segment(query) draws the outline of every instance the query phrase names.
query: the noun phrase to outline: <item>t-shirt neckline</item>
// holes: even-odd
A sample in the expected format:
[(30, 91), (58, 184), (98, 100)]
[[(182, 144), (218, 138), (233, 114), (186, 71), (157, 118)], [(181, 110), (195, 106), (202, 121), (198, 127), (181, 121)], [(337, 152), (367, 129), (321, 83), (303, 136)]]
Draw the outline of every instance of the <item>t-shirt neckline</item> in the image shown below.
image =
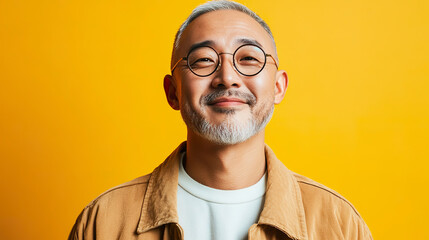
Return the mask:
[(209, 187), (202, 184), (196, 181), (189, 176), (186, 172), (183, 166), (183, 161), (185, 154), (184, 152), (180, 159), (179, 169), (179, 173), (178, 182), (179, 186), (192, 195), (203, 200), (215, 203), (224, 204), (236, 204), (243, 203), (255, 200), (260, 198), (264, 196), (266, 188), (266, 172), (262, 177), (257, 183), (251, 186), (245, 188), (234, 190), (222, 190)]

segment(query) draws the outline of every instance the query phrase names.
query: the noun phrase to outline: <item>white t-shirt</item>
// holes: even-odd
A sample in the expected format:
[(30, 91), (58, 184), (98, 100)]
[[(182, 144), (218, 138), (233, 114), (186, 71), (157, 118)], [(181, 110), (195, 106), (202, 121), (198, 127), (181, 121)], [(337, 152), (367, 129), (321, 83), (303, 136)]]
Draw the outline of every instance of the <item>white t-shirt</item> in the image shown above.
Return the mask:
[(179, 222), (184, 231), (184, 240), (243, 240), (248, 238), (248, 230), (250, 226), (257, 222), (264, 203), (264, 197), (266, 186), (266, 174), (254, 185), (243, 189), (235, 190), (221, 190), (208, 187), (199, 183), (191, 178), (186, 172), (183, 167), (183, 155), (180, 164), (178, 183), (177, 201)]

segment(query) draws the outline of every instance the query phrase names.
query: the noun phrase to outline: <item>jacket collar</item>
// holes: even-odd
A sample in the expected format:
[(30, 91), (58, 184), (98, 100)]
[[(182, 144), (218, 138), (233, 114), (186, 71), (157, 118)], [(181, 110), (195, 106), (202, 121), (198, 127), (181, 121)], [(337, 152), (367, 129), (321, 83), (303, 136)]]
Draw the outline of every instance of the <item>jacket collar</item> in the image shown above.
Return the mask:
[[(258, 224), (274, 227), (293, 239), (308, 239), (306, 228), (305, 215), (299, 187), (292, 172), (286, 168), (280, 160), (278, 160), (272, 150), (266, 144), (265, 149), (267, 164), (267, 186), (264, 206), (259, 219)], [(165, 224), (174, 223), (178, 224), (177, 205), (177, 194), (179, 161), (182, 152), (186, 151), (186, 142), (183, 142), (164, 162), (153, 171), (149, 180), (142, 206), (142, 210), (137, 230), (139, 234), (161, 226)]]
[(143, 199), (142, 209), (139, 223), (137, 229), (137, 233), (139, 234), (169, 223), (174, 223), (178, 224), (177, 203), (177, 197), (178, 177), (180, 157), (182, 152), (186, 151), (186, 142), (183, 142), (168, 156), (166, 160), (153, 171), (150, 177), (145, 195)]
[(302, 201), (300, 188), (292, 172), (283, 165), (282, 161), (278, 160), (273, 151), (265, 144), (265, 152), (267, 163), (267, 182), (264, 206), (259, 219), (258, 224), (268, 225), (274, 227), (282, 232), (292, 239), (308, 239), (304, 209)]

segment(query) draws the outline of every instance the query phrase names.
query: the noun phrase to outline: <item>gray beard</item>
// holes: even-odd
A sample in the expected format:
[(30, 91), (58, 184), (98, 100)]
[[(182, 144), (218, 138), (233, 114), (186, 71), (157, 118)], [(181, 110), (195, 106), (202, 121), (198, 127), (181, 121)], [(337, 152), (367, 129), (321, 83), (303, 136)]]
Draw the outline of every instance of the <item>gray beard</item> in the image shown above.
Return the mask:
[(252, 116), (243, 123), (238, 123), (235, 117), (236, 110), (232, 109), (228, 109), (223, 113), (228, 115), (226, 120), (217, 125), (209, 123), (200, 113), (193, 111), (188, 103), (185, 103), (182, 109), (181, 114), (184, 121), (191, 130), (198, 135), (214, 143), (222, 145), (231, 145), (243, 142), (256, 134), (266, 127), (272, 116), (274, 111), (274, 103), (271, 108), (264, 112), (260, 112), (254, 113), (252, 110)]

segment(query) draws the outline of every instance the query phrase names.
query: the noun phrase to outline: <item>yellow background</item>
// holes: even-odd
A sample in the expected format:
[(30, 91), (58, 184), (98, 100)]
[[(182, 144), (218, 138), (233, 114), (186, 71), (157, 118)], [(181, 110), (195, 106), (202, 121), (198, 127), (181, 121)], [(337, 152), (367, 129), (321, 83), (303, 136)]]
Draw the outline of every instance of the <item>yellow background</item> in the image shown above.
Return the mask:
[[(150, 172), (185, 138), (185, 128), (179, 113), (171, 110), (165, 100), (162, 85), (163, 75), (169, 72), (169, 61), (173, 38), (178, 27), (199, 1), (28, 1), (0, 0), (0, 192), (0, 239), (65, 239), (82, 208), (106, 189)], [(428, 147), (429, 121), (428, 0), (305, 1), (255, 0), (242, 2), (255, 11), (271, 25), (278, 47), (281, 68), (289, 73), (290, 85), (284, 102), (276, 108), (274, 117), (267, 129), (267, 142), (290, 169), (314, 179), (338, 191), (355, 205), (369, 226), (375, 239), (429, 239)]]

